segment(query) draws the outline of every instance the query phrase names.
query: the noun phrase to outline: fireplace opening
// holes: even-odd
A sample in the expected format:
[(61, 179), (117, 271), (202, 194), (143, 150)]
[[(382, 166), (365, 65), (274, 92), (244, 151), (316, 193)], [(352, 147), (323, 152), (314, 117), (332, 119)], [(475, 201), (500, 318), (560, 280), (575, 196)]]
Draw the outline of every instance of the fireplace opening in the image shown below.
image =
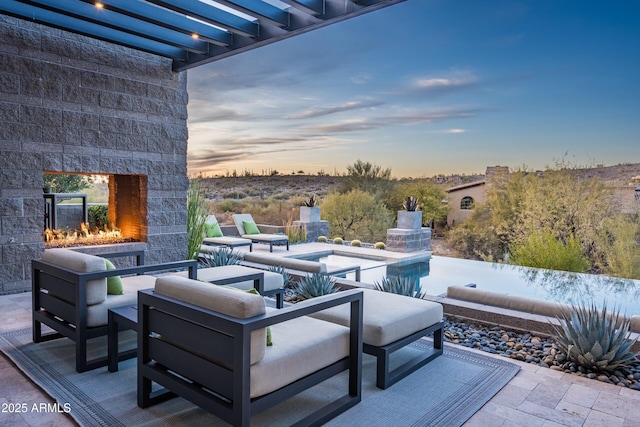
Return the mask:
[(44, 238), (46, 247), (69, 247), (137, 242), (145, 242), (147, 237), (147, 177), (142, 175), (98, 174), (77, 173), (71, 174), (45, 171), (43, 192), (44, 204)]

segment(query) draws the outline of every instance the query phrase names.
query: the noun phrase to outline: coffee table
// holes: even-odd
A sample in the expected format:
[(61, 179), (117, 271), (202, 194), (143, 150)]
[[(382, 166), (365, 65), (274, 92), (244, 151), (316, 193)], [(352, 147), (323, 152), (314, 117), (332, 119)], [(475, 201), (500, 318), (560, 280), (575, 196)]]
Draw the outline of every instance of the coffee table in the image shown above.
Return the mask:
[(118, 372), (118, 362), (136, 357), (137, 353), (137, 348), (132, 349), (121, 352), (118, 352), (118, 336), (119, 331), (129, 329), (137, 331), (138, 319), (138, 314), (137, 305), (119, 307), (108, 309), (108, 368), (109, 372)]

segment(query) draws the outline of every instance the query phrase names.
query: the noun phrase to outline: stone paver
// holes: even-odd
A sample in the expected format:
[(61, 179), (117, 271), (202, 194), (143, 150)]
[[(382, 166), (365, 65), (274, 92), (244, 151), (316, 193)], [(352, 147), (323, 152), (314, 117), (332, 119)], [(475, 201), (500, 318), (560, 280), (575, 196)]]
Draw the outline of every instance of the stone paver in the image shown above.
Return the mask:
[[(465, 423), (464, 427), (537, 426), (546, 427), (573, 426), (634, 427), (639, 425), (640, 415), (640, 392), (516, 361), (521, 368), (520, 372), (477, 413)], [(67, 414), (55, 413), (40, 413), (31, 411), (32, 404), (53, 403), (52, 399), (45, 394), (19, 371), (3, 354), (0, 361), (0, 403), (26, 403), (30, 408), (27, 413), (0, 413), (0, 425), (13, 427), (72, 426), (76, 423)], [(0, 331), (30, 326), (31, 293), (0, 296)]]

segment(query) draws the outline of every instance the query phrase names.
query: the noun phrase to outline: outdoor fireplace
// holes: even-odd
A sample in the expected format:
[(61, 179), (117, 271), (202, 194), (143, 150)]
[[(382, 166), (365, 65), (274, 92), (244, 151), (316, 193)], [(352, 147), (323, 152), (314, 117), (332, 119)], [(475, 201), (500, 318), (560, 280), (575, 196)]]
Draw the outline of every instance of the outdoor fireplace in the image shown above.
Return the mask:
[[(44, 238), (46, 247), (71, 247), (138, 242), (145, 242), (147, 234), (147, 177), (142, 175), (125, 175), (113, 174), (107, 176), (108, 184), (108, 203), (102, 206), (106, 207), (107, 217), (102, 219), (97, 215), (89, 215), (88, 197), (86, 193), (50, 193), (48, 189), (44, 189)], [(80, 203), (62, 205), (60, 202), (77, 199)], [(94, 206), (96, 212), (101, 212), (100, 204)]]

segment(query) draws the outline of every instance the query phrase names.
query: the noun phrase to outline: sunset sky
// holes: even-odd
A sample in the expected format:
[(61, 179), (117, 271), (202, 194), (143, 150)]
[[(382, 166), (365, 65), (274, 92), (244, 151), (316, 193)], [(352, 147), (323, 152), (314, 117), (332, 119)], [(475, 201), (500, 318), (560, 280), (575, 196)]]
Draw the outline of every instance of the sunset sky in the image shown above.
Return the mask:
[(250, 170), (257, 174), (264, 171), (341, 173), (357, 159), (391, 168), (393, 177), (484, 172), (486, 165), (524, 166), (539, 170), (564, 158), (571, 163), (586, 166), (640, 161), (640, 1), (557, 0), (495, 1), (463, 0), (408, 0), (403, 3), (188, 71), (189, 113), (189, 173), (212, 175)]

